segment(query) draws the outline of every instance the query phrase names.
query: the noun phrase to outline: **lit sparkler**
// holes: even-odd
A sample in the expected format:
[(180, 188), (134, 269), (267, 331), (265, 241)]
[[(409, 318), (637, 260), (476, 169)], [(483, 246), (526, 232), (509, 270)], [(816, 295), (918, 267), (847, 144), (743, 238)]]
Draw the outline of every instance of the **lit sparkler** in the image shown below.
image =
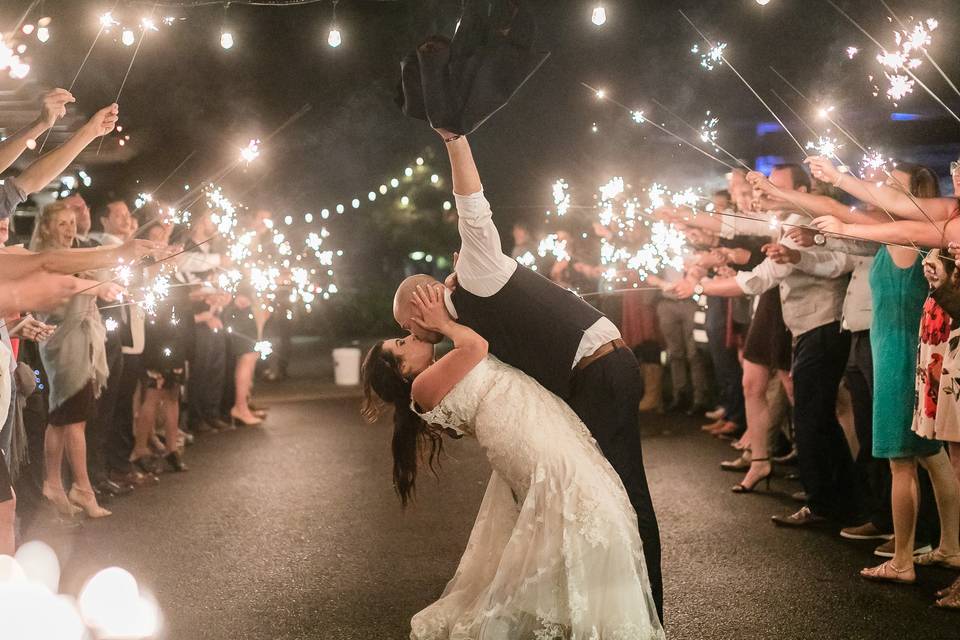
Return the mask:
[(718, 42), (703, 52), (699, 44), (694, 44), (691, 49), (691, 52), (700, 56), (700, 62), (701, 66), (710, 71), (721, 65), (724, 61), (724, 54), (727, 44), (722, 42)]
[(561, 178), (554, 183), (553, 188), (553, 192), (554, 202), (557, 208), (556, 211), (557, 216), (561, 217), (565, 216), (568, 211), (571, 204), (571, 197), (569, 193), (569, 185)]
[(241, 160), (248, 164), (260, 156), (260, 139), (252, 139), (248, 144), (240, 153)]

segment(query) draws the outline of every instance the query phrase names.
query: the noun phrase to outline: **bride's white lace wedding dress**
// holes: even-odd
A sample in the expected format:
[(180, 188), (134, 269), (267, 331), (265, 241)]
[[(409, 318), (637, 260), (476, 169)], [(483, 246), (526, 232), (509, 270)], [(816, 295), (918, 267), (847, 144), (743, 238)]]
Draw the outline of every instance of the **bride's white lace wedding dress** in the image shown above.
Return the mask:
[(490, 356), (475, 367), (433, 410), (421, 416), (428, 422), (477, 438), (494, 469), (460, 565), (439, 600), (414, 616), (410, 638), (416, 640), (638, 640), (665, 637), (652, 598), (635, 514), (620, 480), (577, 415), (563, 401), (522, 372)]

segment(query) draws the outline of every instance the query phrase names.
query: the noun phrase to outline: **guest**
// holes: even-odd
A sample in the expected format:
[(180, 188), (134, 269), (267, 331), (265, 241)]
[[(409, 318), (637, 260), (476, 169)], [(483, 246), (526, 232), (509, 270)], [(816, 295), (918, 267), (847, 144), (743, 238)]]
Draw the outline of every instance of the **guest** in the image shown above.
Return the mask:
[[(76, 505), (91, 518), (107, 517), (111, 513), (99, 506), (88, 475), (85, 432), (86, 421), (95, 408), (95, 402), (107, 380), (108, 373), (105, 350), (105, 329), (95, 302), (97, 294), (108, 300), (115, 300), (121, 288), (112, 283), (106, 283), (94, 290), (76, 295), (63, 307), (48, 315), (45, 321), (58, 327), (49, 340), (41, 345), (40, 352), (50, 383), (50, 403), (49, 422), (44, 439), (44, 455), (46, 467), (43, 495), (63, 515), (74, 515)], [(36, 224), (31, 249), (38, 252), (72, 248), (76, 233), (76, 219), (72, 207), (61, 202), (56, 202), (45, 207)], [(65, 451), (74, 480), (68, 497), (62, 483), (61, 466)]]

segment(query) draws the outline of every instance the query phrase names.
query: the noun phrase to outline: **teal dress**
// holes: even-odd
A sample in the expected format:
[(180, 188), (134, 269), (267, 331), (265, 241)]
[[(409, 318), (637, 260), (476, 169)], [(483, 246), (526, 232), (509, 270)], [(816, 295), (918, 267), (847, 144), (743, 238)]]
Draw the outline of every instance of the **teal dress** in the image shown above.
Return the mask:
[(923, 275), (922, 256), (918, 256), (912, 267), (901, 269), (895, 263), (884, 246), (877, 254), (870, 273), (870, 283), (873, 301), (873, 317), (871, 331), (871, 340), (874, 370), (873, 419), (873, 457), (888, 459), (929, 456), (938, 452), (942, 447), (942, 443), (921, 438), (912, 431), (916, 359), (922, 310), (928, 291), (928, 284)]

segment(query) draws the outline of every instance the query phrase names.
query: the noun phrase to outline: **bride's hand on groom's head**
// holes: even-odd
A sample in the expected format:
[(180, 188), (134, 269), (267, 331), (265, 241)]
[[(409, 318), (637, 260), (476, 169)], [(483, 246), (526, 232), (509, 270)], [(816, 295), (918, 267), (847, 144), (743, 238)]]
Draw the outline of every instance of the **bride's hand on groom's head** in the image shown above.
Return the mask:
[(418, 327), (427, 331), (441, 333), (450, 321), (450, 317), (445, 307), (443, 296), (443, 286), (439, 284), (426, 286), (418, 285), (413, 297), (414, 314), (411, 319)]

